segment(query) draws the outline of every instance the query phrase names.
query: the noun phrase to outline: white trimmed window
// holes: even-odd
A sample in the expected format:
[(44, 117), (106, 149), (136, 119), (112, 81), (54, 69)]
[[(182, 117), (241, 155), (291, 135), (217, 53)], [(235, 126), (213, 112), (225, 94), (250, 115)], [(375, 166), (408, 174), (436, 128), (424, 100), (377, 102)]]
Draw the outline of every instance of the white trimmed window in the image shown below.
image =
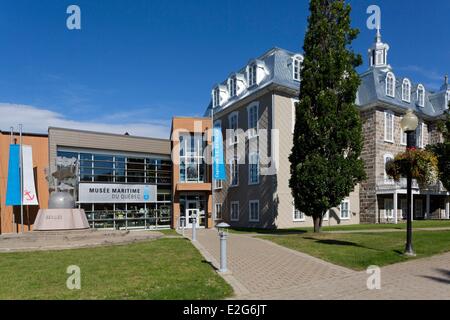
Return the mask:
[(218, 87), (213, 90), (213, 107), (216, 108), (220, 106), (220, 91), (219, 87)]
[(385, 219), (386, 218), (393, 218), (394, 215), (393, 214), (394, 208), (393, 203), (393, 199), (387, 198), (384, 199)]
[(218, 180), (214, 179), (214, 188), (215, 190), (219, 190), (223, 188), (223, 185), (222, 180)]
[(238, 136), (237, 132), (238, 126), (238, 114), (239, 113), (235, 112), (229, 115), (229, 129), (232, 130), (233, 130), (233, 132), (230, 136), (230, 145), (233, 145), (238, 143)]
[(258, 134), (258, 119), (259, 107), (259, 103), (254, 103), (250, 105), (249, 105), (247, 109), (248, 115), (248, 134), (249, 138), (256, 137)]
[(340, 219), (345, 220), (346, 220), (350, 219), (350, 213), (349, 200), (345, 200), (341, 203), (340, 208)]
[(410, 103), (411, 101), (411, 83), (409, 79), (405, 79), (403, 80), (402, 89), (402, 101)]
[(386, 95), (391, 97), (395, 97), (395, 82), (396, 82), (394, 74), (391, 72), (389, 72), (386, 77)]
[(405, 145), (406, 147), (407, 143), (407, 134), (406, 132), (402, 130), (401, 133), (401, 145)]
[(249, 156), (249, 183), (250, 185), (259, 183), (259, 157), (258, 153), (251, 153)]
[(239, 221), (239, 202), (235, 201), (230, 203), (230, 220), (233, 221)]
[(423, 148), (424, 146), (423, 132), (424, 130), (424, 124), (423, 122), (419, 122), (419, 124), (416, 130), (416, 146), (419, 148)]
[(305, 221), (305, 217), (304, 213), (299, 210), (295, 208), (295, 205), (293, 205), (293, 222), (303, 222)]
[(230, 161), (230, 186), (238, 186), (239, 182), (239, 167), (238, 160), (239, 159), (235, 158), (231, 160)]
[(228, 88), (230, 96), (231, 97), (235, 97), (237, 94), (237, 81), (236, 76), (233, 76), (229, 79), (228, 84)]
[(384, 182), (388, 184), (391, 183), (393, 183), (393, 179), (387, 174), (386, 169), (386, 164), (390, 161), (394, 160), (394, 156), (391, 154), (385, 154), (384, 157), (384, 162), (383, 160), (384, 166)]
[(260, 217), (259, 210), (259, 200), (254, 200), (249, 202), (249, 221), (252, 222), (259, 222)]
[(215, 220), (221, 220), (222, 218), (222, 203), (216, 203), (215, 206)]
[(297, 56), (293, 57), (292, 68), (293, 66), (293, 78), (295, 81), (299, 81), (301, 80), (300, 75), (301, 77), (301, 65), (303, 61), (303, 60), (301, 56)]
[(417, 90), (417, 98), (418, 104), (420, 107), (424, 107), (425, 105), (425, 89), (423, 85), (421, 84), (419, 84)]
[(388, 142), (393, 143), (394, 141), (394, 115), (393, 113), (389, 111), (385, 111), (384, 113), (385, 123), (384, 127), (385, 135), (384, 133), (385, 141)]
[(247, 76), (248, 85), (249, 87), (254, 85), (257, 84), (257, 67), (256, 63), (254, 63), (250, 65), (247, 70), (248, 75)]

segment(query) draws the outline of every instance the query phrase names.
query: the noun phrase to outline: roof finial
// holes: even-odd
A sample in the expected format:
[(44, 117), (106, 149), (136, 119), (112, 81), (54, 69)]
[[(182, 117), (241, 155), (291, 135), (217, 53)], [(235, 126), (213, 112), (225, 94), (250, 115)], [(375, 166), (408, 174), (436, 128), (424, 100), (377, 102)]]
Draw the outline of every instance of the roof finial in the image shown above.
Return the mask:
[(381, 34), (380, 29), (381, 31), (380, 24), (377, 24), (376, 30), (377, 28), (376, 41), (377, 43), (381, 43)]

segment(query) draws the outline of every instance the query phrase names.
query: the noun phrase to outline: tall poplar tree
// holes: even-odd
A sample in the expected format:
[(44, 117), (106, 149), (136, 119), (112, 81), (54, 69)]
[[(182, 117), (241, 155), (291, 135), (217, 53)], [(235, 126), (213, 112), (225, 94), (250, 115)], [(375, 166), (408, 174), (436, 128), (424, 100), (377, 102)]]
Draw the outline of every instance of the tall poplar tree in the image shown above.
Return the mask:
[(359, 30), (351, 28), (350, 12), (352, 8), (343, 0), (310, 0), (310, 14), (304, 44), (304, 61), (302, 66), (299, 102), (296, 106), (296, 121), (292, 153), (290, 154), (291, 172), (290, 185), (297, 209), (314, 219), (314, 231), (319, 233), (324, 215), (331, 208), (338, 207), (342, 202), (366, 176), (363, 162), (360, 157), (363, 146), (363, 138), (361, 120), (355, 101), (360, 79), (355, 69), (362, 64), (362, 57), (354, 53), (351, 47), (352, 41), (357, 37)]

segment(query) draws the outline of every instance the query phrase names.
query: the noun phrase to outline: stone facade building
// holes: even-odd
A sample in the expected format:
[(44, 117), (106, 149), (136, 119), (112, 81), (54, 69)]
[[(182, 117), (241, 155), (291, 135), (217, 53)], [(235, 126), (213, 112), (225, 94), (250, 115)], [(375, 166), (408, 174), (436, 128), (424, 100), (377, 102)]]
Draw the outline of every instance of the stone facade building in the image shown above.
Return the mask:
[[(239, 71), (231, 74), (227, 80), (214, 86), (206, 115), (213, 118), (213, 125), (223, 130), (227, 180), (213, 182), (213, 201), (216, 220), (225, 220), (234, 227), (287, 228), (312, 225), (312, 220), (294, 208), (292, 195), (289, 187), (290, 165), (288, 158), (291, 152), (295, 119), (295, 103), (298, 99), (300, 84), (300, 70), (303, 59), (302, 55), (275, 48), (260, 57), (251, 61)], [(385, 172), (385, 162), (406, 149), (406, 136), (400, 126), (401, 118), (411, 108), (421, 120), (416, 133), (417, 148), (422, 148), (441, 139), (436, 123), (443, 116), (450, 98), (450, 87), (447, 79), (439, 91), (433, 92), (407, 78), (396, 77), (391, 66), (387, 63), (389, 46), (381, 41), (381, 36), (378, 31), (375, 42), (369, 50), (369, 70), (361, 74), (361, 85), (358, 91), (356, 103), (360, 109), (364, 136), (364, 148), (362, 154), (368, 179), (356, 187), (339, 208), (330, 209), (324, 220), (324, 225), (395, 222), (401, 220), (406, 206), (406, 181), (395, 182), (388, 178)], [(413, 210), (415, 219), (449, 219), (449, 194), (440, 183), (425, 190), (421, 190), (414, 182)]]

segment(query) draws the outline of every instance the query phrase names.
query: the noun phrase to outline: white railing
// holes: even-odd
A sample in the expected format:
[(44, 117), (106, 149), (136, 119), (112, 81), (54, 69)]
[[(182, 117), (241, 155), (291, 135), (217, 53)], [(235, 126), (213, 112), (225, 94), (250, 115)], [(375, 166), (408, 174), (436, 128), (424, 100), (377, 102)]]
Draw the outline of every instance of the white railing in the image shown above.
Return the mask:
[[(393, 179), (389, 179), (379, 178), (376, 182), (376, 188), (381, 191), (384, 190), (392, 190), (407, 189), (407, 179), (405, 178), (401, 178), (400, 181), (394, 181)], [(440, 181), (436, 183), (420, 190), (424, 191), (441, 192), (446, 192), (446, 190), (443, 186), (441, 182)], [(419, 185), (415, 179), (413, 179), (412, 188), (416, 190), (420, 189)]]

